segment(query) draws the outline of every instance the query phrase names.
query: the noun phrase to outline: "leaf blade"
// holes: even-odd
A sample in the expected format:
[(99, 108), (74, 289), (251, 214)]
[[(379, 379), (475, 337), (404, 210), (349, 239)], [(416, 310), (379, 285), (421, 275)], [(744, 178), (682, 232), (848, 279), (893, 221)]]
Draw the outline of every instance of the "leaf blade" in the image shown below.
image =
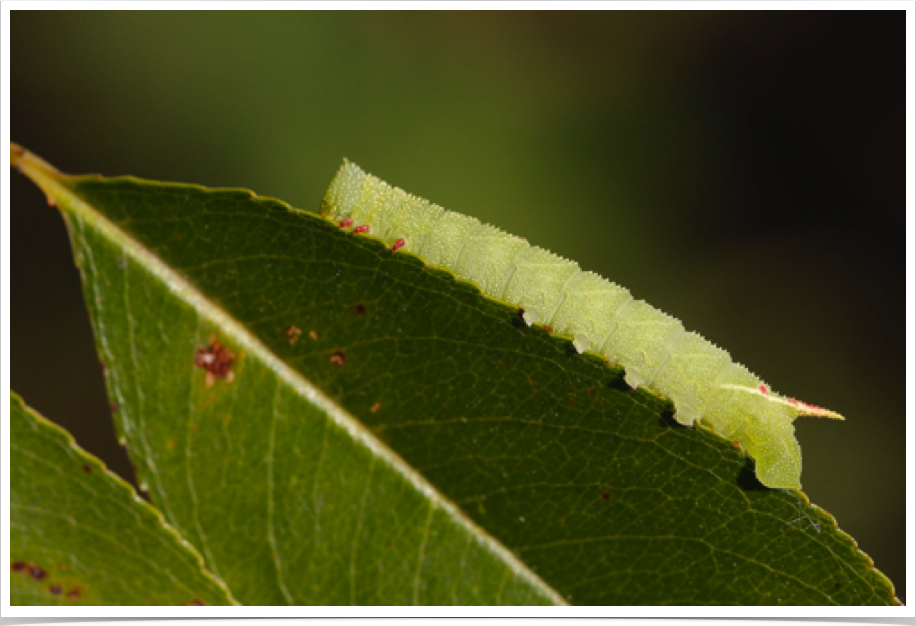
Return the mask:
[[(137, 302), (152, 311), (169, 297), (204, 295), (231, 319), (205, 324), (163, 308), (155, 315), (127, 315), (147, 330), (170, 318), (168, 332), (144, 333), (143, 359), (126, 352), (107, 354), (110, 390), (122, 406), (121, 431), (143, 431), (144, 437), (128, 437), (132, 454), (173, 523), (184, 529), (244, 602), (368, 603), (497, 602), (827, 604), (893, 603), (892, 588), (825, 513), (807, 506), (805, 496), (760, 490), (742, 457), (716, 436), (671, 425), (666, 401), (644, 392), (630, 393), (619, 388), (619, 374), (595, 358), (573, 354), (565, 340), (519, 325), (514, 311), (409, 255), (392, 255), (377, 242), (344, 234), (325, 220), (246, 192), (149, 183), (130, 179), (59, 178), (64, 191), (101, 212), (91, 219), (127, 232), (174, 275), (160, 283), (183, 286)], [(91, 236), (93, 226), (69, 218), (78, 260), (104, 251), (107, 261), (84, 271), (87, 296), (103, 352), (131, 344), (121, 308), (100, 306), (96, 291), (122, 294), (118, 250)], [(346, 421), (355, 430), (318, 428), (328, 424), (297, 405), (281, 420), (285, 398), (275, 385), (242, 414), (230, 401), (248, 384), (283, 370), (361, 422)], [(219, 494), (191, 493), (182, 484), (192, 473), (207, 485), (233, 484), (249, 487), (250, 497), (232, 502), (247, 511), (252, 550), (244, 567), (227, 572), (240, 556), (219, 516)], [(235, 381), (207, 387), (203, 372), (193, 369), (193, 352), (234, 322), (236, 330), (220, 339), (238, 356)], [(141, 376), (187, 399), (169, 410), (150, 406), (126, 382)], [(404, 493), (425, 493), (416, 484), (434, 485), (449, 519), (427, 524), (431, 509)], [(400, 480), (386, 474), (382, 485), (415, 486), (405, 491), (377, 487), (379, 469), (397, 468)], [(467, 532), (483, 537), (487, 549), (475, 553)], [(251, 580), (273, 576), (274, 587), (257, 586)], [(813, 562), (799, 579), (791, 567)], [(430, 554), (445, 566), (441, 573), (429, 565)], [(215, 535), (222, 543), (211, 551), (206, 540)], [(505, 568), (484, 561), (496, 554)], [(461, 561), (480, 564), (469, 573)], [(177, 350), (168, 333), (185, 343)], [(198, 418), (177, 421), (183, 411)], [(386, 554), (389, 540), (399, 555)], [(440, 527), (446, 538), (425, 530)], [(136, 440), (152, 441), (146, 451)], [(806, 559), (783, 558), (801, 552)]]
[(160, 514), (136, 496), (131, 487), (106, 470), (100, 461), (79, 448), (67, 433), (30, 410), (16, 393), (11, 393), (11, 487), (11, 603), (34, 605), (161, 604), (234, 604), (225, 586), (205, 570), (199, 554), (163, 521)]

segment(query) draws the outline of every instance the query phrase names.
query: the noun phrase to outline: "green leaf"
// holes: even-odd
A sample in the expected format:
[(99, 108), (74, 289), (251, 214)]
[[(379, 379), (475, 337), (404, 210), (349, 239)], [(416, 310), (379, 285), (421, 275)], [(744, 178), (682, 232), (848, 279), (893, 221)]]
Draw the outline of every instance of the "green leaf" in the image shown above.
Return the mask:
[(104, 468), (104, 464), (78, 447), (67, 433), (29, 409), (15, 392), (10, 397), (11, 414), (11, 565), (10, 588), (12, 605), (136, 605), (235, 604), (226, 588), (205, 569), (200, 555), (163, 521), (161, 514), (139, 498), (127, 484)]
[[(683, 428), (671, 421), (671, 404), (644, 391), (628, 391), (617, 370), (592, 355), (578, 355), (567, 340), (524, 325), (513, 308), (483, 297), (476, 288), (407, 254), (393, 254), (373, 238), (348, 235), (323, 218), (246, 191), (63, 175), (27, 152), (13, 149), (14, 161), (60, 208), (68, 223), (116, 414), (116, 422), (151, 498), (244, 604), (558, 603), (597, 604), (894, 604), (893, 587), (828, 515), (797, 492), (764, 489), (754, 478), (749, 459), (708, 430)], [(212, 355), (231, 355), (234, 361), (216, 377), (195, 364), (210, 344)]]

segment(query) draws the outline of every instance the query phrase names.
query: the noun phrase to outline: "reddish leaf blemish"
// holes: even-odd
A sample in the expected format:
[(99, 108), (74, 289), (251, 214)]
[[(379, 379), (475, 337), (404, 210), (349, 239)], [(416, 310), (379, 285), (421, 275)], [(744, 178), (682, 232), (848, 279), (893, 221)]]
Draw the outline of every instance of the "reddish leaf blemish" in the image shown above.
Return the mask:
[(299, 328), (294, 325), (289, 325), (285, 330), (290, 345), (295, 345), (299, 339), (302, 332)]
[(361, 315), (365, 314), (366, 310), (366, 306), (360, 303), (356, 305), (354, 310), (357, 315)]
[(380, 403), (376, 403), (370, 408), (370, 412), (375, 413), (379, 411), (381, 407)]
[(82, 466), (82, 471), (86, 473), (91, 473), (92, 469), (90, 465), (86, 463), (85, 462)]
[(51, 593), (57, 595), (61, 594), (62, 592), (62, 587), (58, 584), (54, 584), (49, 587), (50, 594)]
[(604, 500), (608, 500), (610, 499), (610, 495), (608, 491), (604, 491), (603, 493), (602, 491), (601, 498)]
[(65, 595), (69, 599), (77, 599), (81, 597), (81, 592), (78, 588), (70, 591)]
[(195, 357), (195, 364), (203, 369), (207, 371), (207, 387), (212, 386), (216, 378), (224, 378), (230, 383), (234, 377), (232, 370), (235, 358), (215, 337), (212, 337), (207, 347), (197, 349)]
[(11, 565), (12, 571), (17, 571), (17, 572), (25, 570), (27, 565), (24, 561), (14, 561)]
[(368, 233), (370, 229), (369, 225), (363, 225), (359, 226), (353, 230), (353, 233)]
[(29, 564), (29, 572), (32, 577), (36, 580), (42, 580), (47, 576), (47, 572), (38, 566), (34, 564)]
[(186, 604), (186, 606), (205, 606), (206, 604), (200, 599), (195, 598)]
[(346, 359), (344, 351), (337, 351), (330, 356), (329, 359), (331, 363), (339, 367), (344, 367)]
[(553, 328), (549, 326), (544, 326), (542, 327), (546, 332), (550, 333), (553, 333)]
[(406, 241), (402, 238), (398, 238), (395, 242), (392, 247), (392, 252), (395, 252), (406, 245)]
[(350, 218), (345, 218), (340, 224), (340, 228), (345, 228), (349, 227), (353, 224), (353, 220)]
[(311, 331), (309, 331), (309, 336), (313, 341), (317, 341), (318, 339), (317, 333), (313, 330)]
[(769, 391), (765, 385), (759, 385), (758, 390), (761, 394), (765, 396), (769, 395)]

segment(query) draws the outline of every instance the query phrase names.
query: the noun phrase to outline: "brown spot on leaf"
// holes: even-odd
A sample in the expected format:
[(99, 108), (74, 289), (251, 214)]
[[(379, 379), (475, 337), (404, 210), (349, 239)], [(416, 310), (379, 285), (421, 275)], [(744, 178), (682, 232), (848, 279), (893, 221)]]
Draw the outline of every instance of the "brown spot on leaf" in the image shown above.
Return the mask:
[(62, 592), (62, 587), (58, 584), (52, 584), (49, 588), (50, 593), (57, 595), (61, 594)]
[(207, 371), (206, 383), (208, 387), (214, 383), (216, 378), (224, 378), (230, 383), (233, 379), (232, 367), (235, 361), (235, 356), (230, 353), (215, 337), (211, 337), (209, 344), (205, 347), (199, 348), (195, 355), (195, 365)]
[(39, 565), (31, 564), (29, 566), (29, 572), (32, 577), (36, 580), (42, 580), (47, 576), (47, 572), (38, 566)]
[(82, 466), (82, 471), (86, 473), (90, 473), (92, 472), (92, 468), (91, 467), (88, 463), (84, 463)]
[(842, 587), (841, 583), (835, 583), (834, 587), (837, 589), (840, 589)]
[(200, 599), (196, 598), (185, 604), (187, 605), (185, 606), (206, 606), (205, 602)]
[(77, 588), (75, 588), (68, 592), (66, 595), (67, 598), (73, 600), (73, 599), (77, 599), (81, 597), (81, 590)]
[(301, 329), (293, 325), (291, 325), (286, 328), (285, 332), (287, 336), (290, 345), (294, 345), (298, 342), (299, 338), (302, 333)]
[(370, 412), (375, 413), (379, 411), (381, 407), (380, 403), (376, 403), (370, 408)]
[(28, 565), (24, 561), (14, 561), (11, 565), (12, 571), (24, 571)]
[(548, 326), (544, 325), (546, 326), (542, 326), (543, 330), (544, 330), (549, 333), (553, 333), (554, 332), (552, 327)]
[(366, 306), (361, 303), (360, 303), (355, 306), (354, 310), (357, 315), (364, 315), (366, 312)]
[(604, 491), (603, 493), (602, 491), (601, 498), (604, 500), (609, 500), (610, 498), (610, 494), (608, 491)]
[(318, 339), (317, 333), (313, 330), (309, 331), (309, 336), (313, 341), (317, 341)]
[(335, 365), (339, 367), (344, 367), (346, 359), (344, 351), (337, 351), (332, 354), (329, 358), (330, 362)]
[(111, 403), (110, 405), (110, 409), (112, 413), (116, 413), (118, 412), (120, 407), (117, 403)]

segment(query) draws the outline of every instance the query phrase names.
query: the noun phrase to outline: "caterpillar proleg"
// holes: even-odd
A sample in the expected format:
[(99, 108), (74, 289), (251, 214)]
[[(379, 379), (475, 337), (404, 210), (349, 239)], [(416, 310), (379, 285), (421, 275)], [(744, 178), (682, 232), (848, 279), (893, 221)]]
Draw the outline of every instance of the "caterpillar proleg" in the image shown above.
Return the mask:
[(631, 387), (645, 387), (674, 401), (676, 421), (688, 427), (699, 421), (727, 438), (738, 442), (756, 462), (756, 474), (761, 483), (772, 488), (801, 489), (801, 449), (795, 437), (793, 422), (799, 415), (844, 419), (835, 412), (775, 394), (761, 379), (730, 359), (729, 354), (694, 332), (686, 332), (680, 321), (631, 296), (629, 291), (591, 272), (579, 270), (578, 265), (475, 219), (447, 210), (390, 186), (346, 160), (329, 186), (321, 213), (345, 229), (379, 238), (395, 251), (405, 250), (478, 286), (483, 294), (522, 309), (526, 323), (546, 326), (556, 333), (570, 338), (579, 352), (590, 351), (625, 369), (625, 379)]

